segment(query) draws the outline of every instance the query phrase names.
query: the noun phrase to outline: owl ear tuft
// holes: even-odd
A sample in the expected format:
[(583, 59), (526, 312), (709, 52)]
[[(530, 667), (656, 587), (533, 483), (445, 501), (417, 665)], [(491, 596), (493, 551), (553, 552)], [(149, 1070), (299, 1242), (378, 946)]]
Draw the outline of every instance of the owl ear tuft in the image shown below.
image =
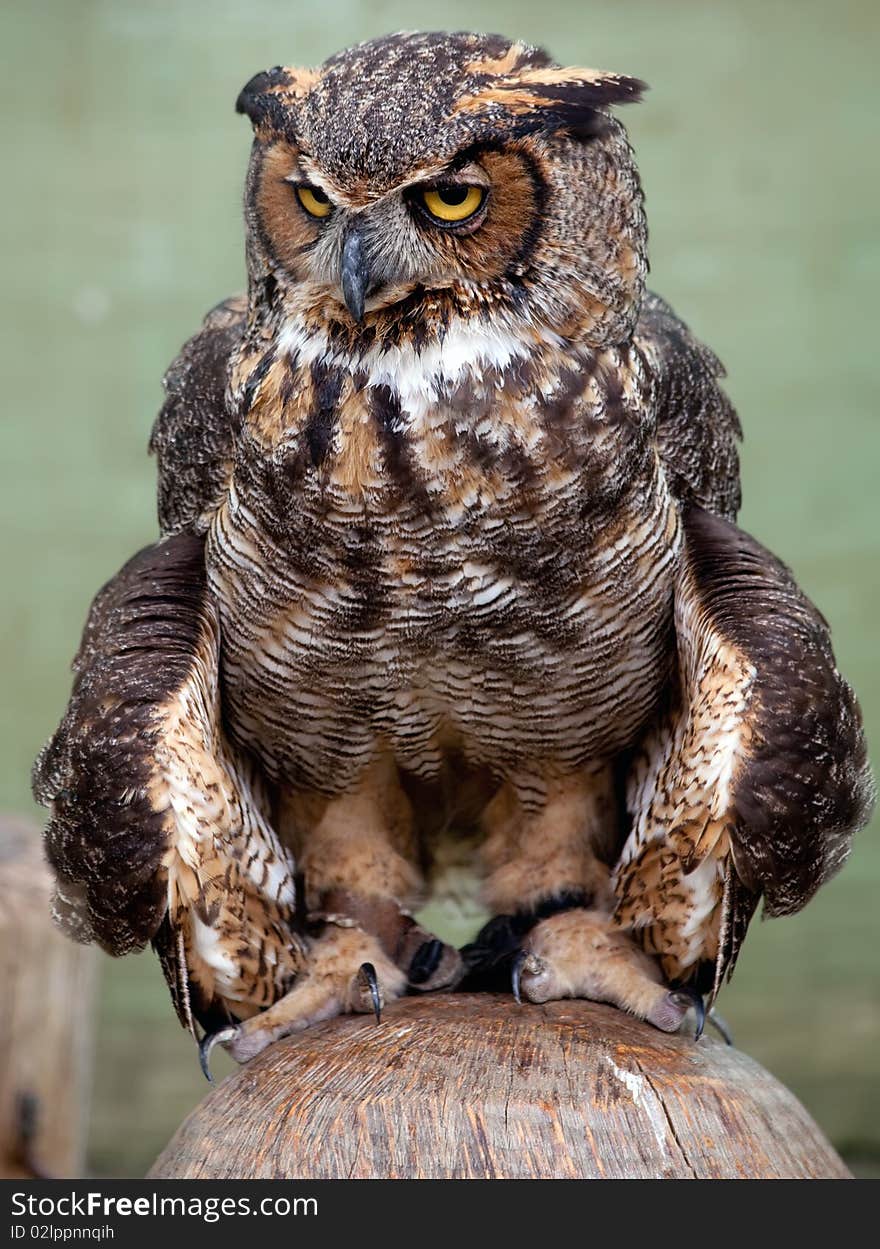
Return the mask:
[(526, 69), (519, 77), (519, 84), (532, 87), (539, 93), (545, 95), (549, 102), (569, 100), (593, 108), (638, 102), (648, 87), (641, 79), (609, 72), (583, 68), (551, 68)]
[(276, 66), (253, 77), (240, 92), (236, 101), (236, 112), (248, 116), (256, 130), (267, 130), (286, 132), (290, 126), (290, 111), (304, 95), (308, 93), (320, 77), (319, 71), (310, 69)]
[(585, 137), (601, 133), (608, 122), (603, 110), (612, 105), (637, 102), (648, 86), (637, 78), (585, 68), (539, 66), (518, 71), (502, 77), (489, 78), (457, 103), (456, 111), (481, 112), (491, 105), (502, 109), (513, 117), (520, 126), (530, 129), (566, 129)]
[(264, 121), (269, 103), (269, 92), (275, 92), (286, 84), (286, 70), (281, 65), (254, 75), (242, 89), (237, 98), (235, 107), (238, 114), (247, 115), (255, 126), (259, 125)]

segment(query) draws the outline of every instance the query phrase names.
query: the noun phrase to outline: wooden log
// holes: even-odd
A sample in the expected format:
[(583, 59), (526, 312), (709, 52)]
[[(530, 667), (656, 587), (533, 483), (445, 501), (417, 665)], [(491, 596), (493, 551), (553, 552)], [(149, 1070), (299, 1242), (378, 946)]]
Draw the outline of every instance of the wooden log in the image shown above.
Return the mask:
[(581, 1001), (518, 1007), (509, 996), (461, 995), (406, 998), (386, 1009), (381, 1025), (363, 1016), (336, 1019), (278, 1043), (225, 1080), (188, 1116), (149, 1173), (152, 1178), (788, 1178), (847, 1177), (848, 1170), (795, 1097), (746, 1055), (709, 1037), (667, 1036), (611, 1008)]
[(93, 950), (72, 943), (57, 930), (49, 914), (53, 878), (43, 858), (40, 831), (29, 821), (0, 816), (0, 1001), (4, 1002), (0, 1022), (0, 1178), (36, 1176), (75, 1177), (83, 1175), (87, 1107), (90, 1081), (95, 959)]

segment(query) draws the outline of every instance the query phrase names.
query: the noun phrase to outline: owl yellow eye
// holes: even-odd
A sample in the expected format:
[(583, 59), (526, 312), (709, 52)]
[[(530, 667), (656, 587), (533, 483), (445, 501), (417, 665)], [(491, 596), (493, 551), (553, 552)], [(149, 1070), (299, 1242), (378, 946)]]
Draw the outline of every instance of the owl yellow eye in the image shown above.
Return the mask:
[(457, 184), (429, 188), (422, 192), (422, 202), (430, 216), (443, 223), (460, 223), (473, 216), (482, 205), (485, 198), (485, 191), (482, 187)]
[(323, 191), (313, 186), (301, 185), (296, 187), (296, 193), (300, 203), (308, 214), (317, 218), (324, 218), (330, 214), (332, 206), (328, 197)]

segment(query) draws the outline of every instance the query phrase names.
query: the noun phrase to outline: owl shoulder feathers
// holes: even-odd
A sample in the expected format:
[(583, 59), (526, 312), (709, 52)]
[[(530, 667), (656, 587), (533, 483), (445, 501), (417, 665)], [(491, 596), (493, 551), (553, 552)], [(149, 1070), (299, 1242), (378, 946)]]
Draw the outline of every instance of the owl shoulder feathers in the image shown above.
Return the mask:
[(205, 530), (205, 515), (221, 495), (227, 480), (235, 434), (235, 416), (228, 406), (226, 395), (230, 358), (241, 341), (246, 323), (247, 300), (243, 295), (225, 300), (208, 313), (199, 331), (187, 341), (163, 378), (167, 397), (151, 431), (150, 451), (157, 456), (159, 469), (158, 500), (159, 523), (163, 534)]
[(649, 291), (645, 297), (633, 338), (650, 363), (656, 379), (657, 445), (672, 491), (679, 499), (731, 520), (735, 519), (741, 502), (737, 445), (742, 433), (736, 411), (719, 383), (726, 371), (714, 353), (697, 339), (663, 299)]

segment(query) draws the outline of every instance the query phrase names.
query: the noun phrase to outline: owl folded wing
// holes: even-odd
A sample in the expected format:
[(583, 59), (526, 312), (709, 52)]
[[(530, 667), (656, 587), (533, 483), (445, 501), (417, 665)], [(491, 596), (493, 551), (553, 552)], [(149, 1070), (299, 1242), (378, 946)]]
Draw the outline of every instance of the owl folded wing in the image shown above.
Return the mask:
[(860, 716), (853, 692), (836, 669), (826, 621), (800, 591), (786, 566), (732, 523), (693, 505), (684, 509), (685, 547), (674, 601), (680, 678), (668, 712), (643, 743), (630, 770), (627, 800), (633, 826), (617, 868), (618, 921), (635, 931), (649, 950), (659, 955), (670, 980), (691, 980), (714, 992), (732, 969), (751, 916), (763, 896), (765, 915), (797, 912), (846, 859), (853, 833), (867, 821), (874, 799)]
[(657, 412), (656, 443), (671, 491), (682, 502), (691, 503), (735, 521), (740, 504), (740, 489), (738, 443), (742, 432), (737, 413), (720, 383), (726, 372), (714, 352), (694, 336), (692, 332), (661, 297), (647, 291), (640, 313), (634, 340), (648, 360), (655, 383), (654, 407)]
[(52, 808), (46, 838), (48, 858), (57, 875), (56, 915), (72, 935), (119, 955), (152, 942), (158, 950), (181, 1021), (194, 1032), (194, 1019), (209, 1027), (230, 1016), (244, 1017), (279, 997), (295, 974), (299, 959), (292, 864), (268, 821), (266, 793), (254, 764), (230, 746), (219, 719), (218, 622), (206, 585), (202, 540), (186, 533), (168, 537), (137, 554), (95, 598), (74, 665), (75, 681), (66, 716), (35, 765), (34, 788), (37, 799)]
[(242, 338), (246, 320), (246, 300), (241, 295), (225, 300), (206, 315), (201, 329), (186, 342), (164, 376), (166, 399), (153, 427), (149, 449), (158, 458), (158, 513), (162, 533), (204, 532), (213, 509), (226, 492), (234, 447), (236, 420), (228, 405), (226, 393), (231, 359)]

